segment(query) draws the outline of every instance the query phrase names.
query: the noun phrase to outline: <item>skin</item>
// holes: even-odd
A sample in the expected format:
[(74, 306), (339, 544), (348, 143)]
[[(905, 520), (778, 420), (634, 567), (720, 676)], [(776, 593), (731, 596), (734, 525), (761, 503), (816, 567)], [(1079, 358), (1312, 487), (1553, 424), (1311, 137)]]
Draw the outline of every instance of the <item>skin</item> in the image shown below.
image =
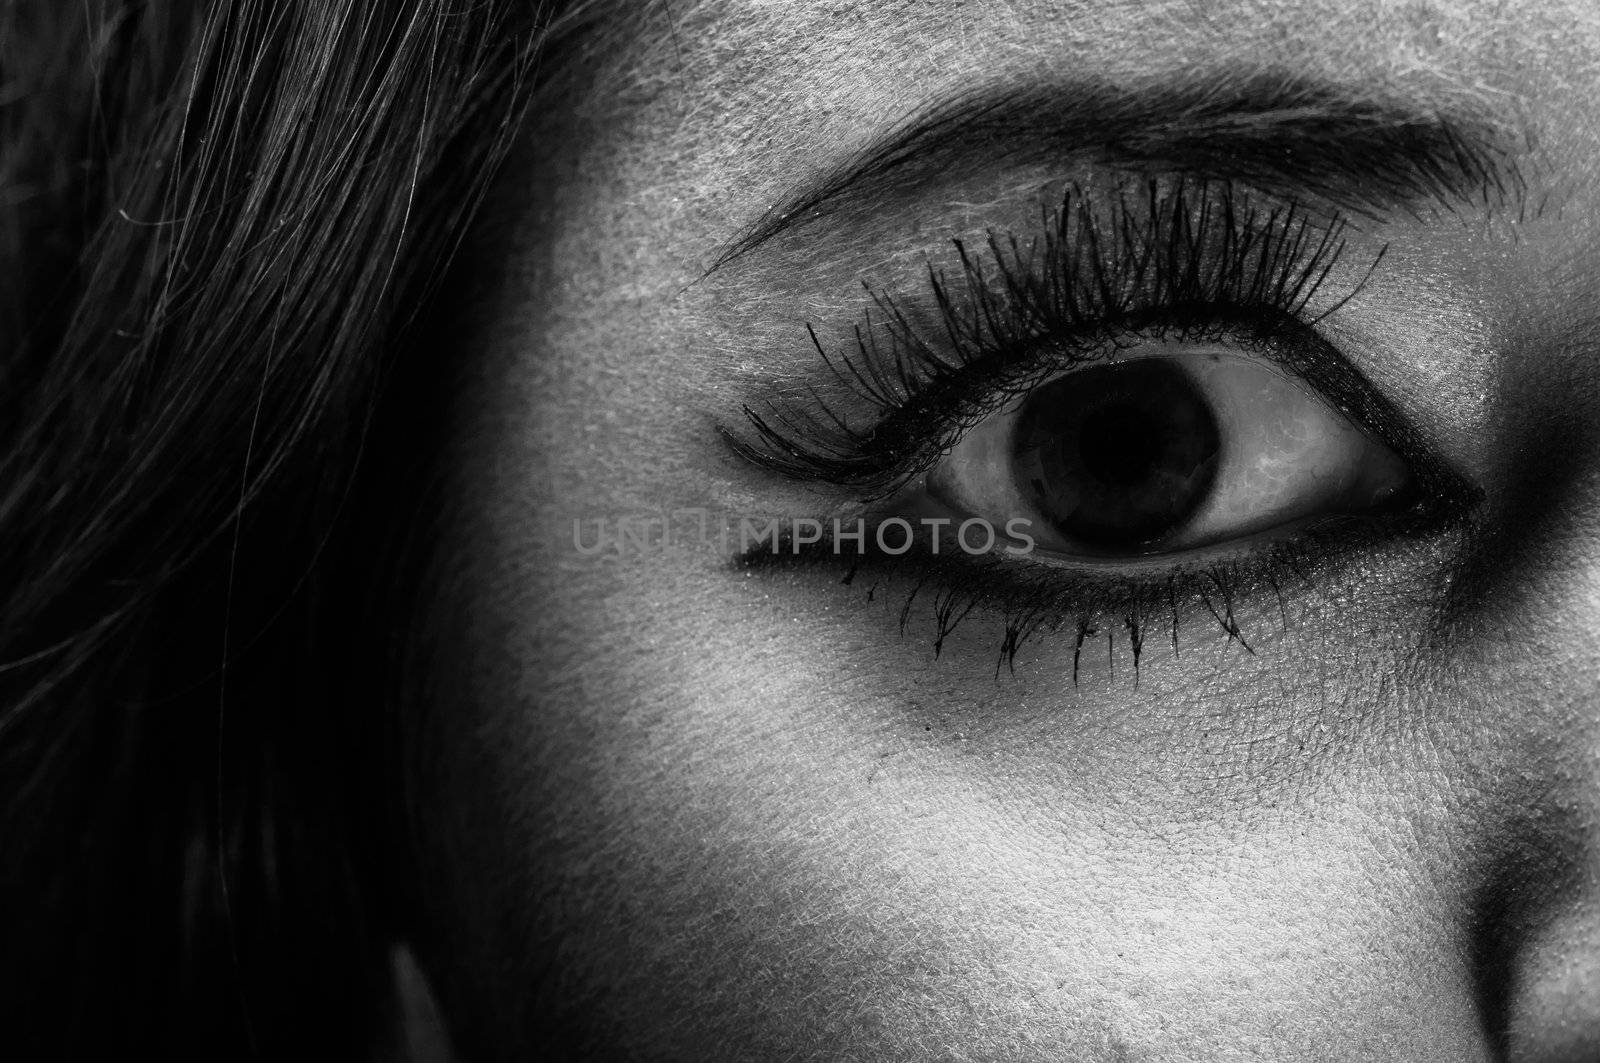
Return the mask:
[[(417, 660), (428, 694), (407, 713), (414, 837), (422, 861), (415, 945), (465, 1058), (531, 1058), (557, 1042), (595, 1059), (978, 1060), (1582, 1060), (1600, 1053), (1600, 367), (1597, 338), (1600, 10), (1573, 4), (856, 4), (734, 1), (649, 14), (537, 119), (491, 210), (480, 285), (462, 310), (461, 379), (448, 401), (445, 505)], [(1284, 67), (1409, 98), (1465, 100), (1533, 134), (1525, 172), (1541, 209), (1520, 220), (1473, 208), (1379, 221), (1352, 236), (1352, 268), (1387, 243), (1384, 269), (1324, 333), (1485, 496), (1466, 528), (1353, 550), (1283, 591), (1234, 602), (1250, 651), (1190, 609), (1173, 646), (1152, 635), (1135, 678), (1126, 649), (1089, 640), (1074, 684), (1072, 624), (1026, 643), (1012, 672), (994, 670), (1004, 619), (978, 610), (935, 653), (927, 608), (901, 633), (894, 579), (870, 601), (835, 568), (746, 572), (716, 548), (589, 558), (573, 548), (572, 521), (702, 506), (720, 512), (824, 517), (851, 512), (851, 492), (789, 482), (735, 458), (714, 431), (778, 381), (820, 379), (803, 323), (845, 328), (861, 314), (860, 277), (900, 283), (949, 237), (1027, 218), (1041, 183), (1095, 173), (997, 173), (908, 193), (798, 233), (705, 277), (717, 251), (793, 186), (931, 99), (969, 83), (1066, 69), (1116, 80), (1242, 65)]]

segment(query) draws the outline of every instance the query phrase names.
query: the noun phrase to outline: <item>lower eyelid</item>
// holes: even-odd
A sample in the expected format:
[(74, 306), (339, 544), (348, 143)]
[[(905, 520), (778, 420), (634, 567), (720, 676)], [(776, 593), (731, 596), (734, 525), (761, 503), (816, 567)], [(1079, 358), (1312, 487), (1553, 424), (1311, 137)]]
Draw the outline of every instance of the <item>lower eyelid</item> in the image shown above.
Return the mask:
[[(946, 639), (960, 624), (986, 618), (1001, 625), (993, 667), (1015, 666), (1020, 646), (1043, 634), (1076, 632), (1079, 646), (1085, 634), (1111, 627), (1123, 628), (1137, 668), (1142, 632), (1170, 630), (1174, 642), (1183, 619), (1209, 618), (1231, 639), (1250, 645), (1233, 618), (1233, 601), (1258, 583), (1272, 587), (1303, 579), (1322, 562), (1322, 554), (1307, 550), (1295, 563), (1268, 571), (1258, 559), (1254, 564), (1241, 559), (1190, 571), (1174, 571), (1170, 565), (1158, 566), (1146, 582), (1119, 573), (1108, 580), (1085, 580), (1082, 569), (1067, 570), (1054, 564), (1023, 561), (978, 563), (950, 556), (922, 557), (907, 565), (902, 558), (863, 557), (848, 567), (838, 589), (867, 603), (888, 602), (903, 638), (917, 625), (932, 623), (934, 655), (938, 657)], [(814, 567), (827, 555), (797, 556), (778, 555), (743, 558), (742, 569)]]
[[(1402, 552), (1389, 560), (1391, 570), (1406, 556), (1431, 557), (1435, 568), (1449, 564), (1447, 539), (1436, 540), (1447, 553), (1401, 545), (1403, 539), (1459, 534), (1461, 522), (1392, 517), (1330, 518), (1262, 534), (1227, 552), (1195, 551), (1175, 564), (1171, 558), (1151, 559), (1131, 566), (1124, 562), (1085, 565), (1080, 559), (969, 557), (962, 555), (853, 556), (833, 550), (827, 539), (797, 552), (775, 543), (773, 552), (748, 553), (737, 560), (736, 568), (744, 574), (766, 569), (829, 571), (838, 591), (897, 616), (901, 637), (931, 629), (933, 655), (939, 656), (947, 637), (961, 624), (986, 619), (996, 634), (994, 669), (1015, 668), (1017, 654), (1023, 644), (1055, 632), (1082, 647), (1085, 635), (1105, 634), (1132, 655), (1134, 670), (1138, 669), (1141, 640), (1150, 634), (1163, 643), (1169, 633), (1175, 652), (1181, 626), (1198, 620), (1250, 652), (1264, 616), (1285, 631), (1294, 625), (1285, 603), (1346, 577), (1357, 559), (1388, 543)], [(1379, 590), (1397, 587), (1395, 580), (1385, 580)]]

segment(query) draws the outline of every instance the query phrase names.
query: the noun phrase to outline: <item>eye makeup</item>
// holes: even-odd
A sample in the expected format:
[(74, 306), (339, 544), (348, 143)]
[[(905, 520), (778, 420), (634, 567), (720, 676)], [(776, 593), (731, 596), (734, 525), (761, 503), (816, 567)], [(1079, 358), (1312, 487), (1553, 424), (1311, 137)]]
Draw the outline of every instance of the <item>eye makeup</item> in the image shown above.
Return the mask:
[[(892, 558), (875, 551), (841, 551), (828, 539), (772, 554), (752, 551), (740, 564), (764, 566), (830, 559), (846, 566), (845, 583), (863, 575), (914, 584), (900, 618), (904, 628), (918, 599), (933, 606), (936, 653), (956, 623), (977, 608), (998, 608), (1007, 619), (1000, 660), (1013, 663), (1021, 643), (1040, 630), (1075, 629), (1078, 648), (1093, 633), (1122, 631), (1137, 666), (1147, 631), (1170, 622), (1174, 649), (1181, 615), (1211, 615), (1230, 638), (1249, 646), (1234, 617), (1233, 601), (1305, 582), (1332, 561), (1392, 539), (1430, 535), (1470, 511), (1477, 493), (1429, 447), (1423, 437), (1317, 330), (1317, 324), (1355, 296), (1382, 262), (1382, 249), (1364, 263), (1348, 264), (1348, 223), (1340, 216), (1254, 195), (1236, 185), (1182, 180), (1151, 180), (1095, 193), (1070, 185), (1033, 233), (991, 233), (979, 244), (953, 240), (949, 266), (928, 265), (922, 290), (892, 292), (867, 286), (866, 309), (844, 344), (828, 345), (811, 325), (808, 337), (834, 387), (826, 400), (818, 390), (783, 391), (746, 406), (744, 429), (721, 429), (734, 454), (773, 474), (851, 493), (871, 518), (900, 513), (920, 479), (975, 426), (1042, 387), (1070, 388), (1073, 373), (1115, 361), (1137, 343), (1218, 344), (1278, 363), (1361, 429), (1393, 449), (1412, 471), (1411, 489), (1374, 512), (1322, 516), (1229, 545), (1118, 566), (1045, 555), (1022, 558), (921, 550)], [(1334, 277), (1356, 278), (1334, 291)]]

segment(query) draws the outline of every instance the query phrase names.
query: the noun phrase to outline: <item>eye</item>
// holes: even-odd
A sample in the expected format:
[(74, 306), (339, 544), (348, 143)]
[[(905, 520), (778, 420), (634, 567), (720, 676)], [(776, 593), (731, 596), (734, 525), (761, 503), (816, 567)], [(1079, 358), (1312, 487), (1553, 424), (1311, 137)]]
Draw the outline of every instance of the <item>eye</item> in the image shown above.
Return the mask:
[(1392, 504), (1407, 495), (1412, 473), (1400, 455), (1343, 416), (1292, 371), (1270, 359), (1217, 344), (1198, 345), (1152, 342), (1118, 353), (1116, 359), (1060, 374), (971, 428), (929, 472), (923, 488), (928, 500), (965, 518), (982, 517), (998, 528), (1023, 517), (1039, 549), (1076, 558), (1114, 559), (1180, 552), (1240, 539), (1320, 517), (1367, 512)]

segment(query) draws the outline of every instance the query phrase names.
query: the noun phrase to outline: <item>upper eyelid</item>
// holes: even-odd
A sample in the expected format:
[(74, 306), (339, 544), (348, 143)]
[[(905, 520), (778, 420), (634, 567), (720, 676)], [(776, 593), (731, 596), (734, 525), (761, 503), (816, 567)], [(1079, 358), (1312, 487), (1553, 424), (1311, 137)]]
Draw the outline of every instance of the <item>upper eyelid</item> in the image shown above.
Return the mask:
[[(917, 472), (912, 453), (937, 449), (926, 422), (937, 417), (917, 401), (928, 392), (905, 378), (902, 363), (909, 358), (959, 392), (958, 372), (976, 364), (988, 390), (1028, 380), (1026, 342), (1040, 337), (1014, 334), (1032, 327), (1125, 330), (1135, 323), (1117, 319), (1107, 303), (1139, 293), (1175, 328), (1173, 303), (1189, 300), (1217, 324), (1231, 312), (1218, 302), (1237, 304), (1231, 335), (1242, 336), (1240, 313), (1251, 312), (1256, 328), (1293, 324), (1326, 281), (1343, 252), (1343, 219), (1306, 212), (1298, 204), (1254, 197), (1229, 185), (1151, 182), (1135, 196), (1087, 196), (1073, 185), (1044, 226), (1046, 242), (1007, 266), (1006, 255), (1020, 246), (1015, 240), (990, 241), (991, 276), (981, 276), (978, 257), (957, 246), (961, 267), (947, 284), (931, 269), (927, 282), (937, 317), (948, 329), (955, 315), (968, 315), (970, 324), (955, 327), (972, 335), (946, 337), (958, 348), (956, 363), (902, 314), (902, 296), (877, 293), (856, 331), (857, 358), (848, 349), (834, 360), (813, 331), (812, 342), (837, 379), (893, 413), (872, 428), (870, 440), (861, 440), (819, 399), (811, 410), (787, 397), (768, 400), (762, 412), (746, 406), (745, 414), (761, 446), (751, 445), (727, 428), (721, 434), (740, 456), (788, 475), (853, 484), (883, 495)], [(793, 441), (785, 436), (823, 438), (835, 453), (814, 458), (808, 477)], [(1079, 249), (1099, 241), (1101, 251), (1120, 240), (1110, 266)], [(1362, 276), (1335, 305), (1341, 305), (1367, 281), (1383, 256), (1380, 249)], [(1004, 323), (1013, 334), (981, 335), (987, 323)], [(878, 348), (877, 330), (887, 321), (886, 352)], [(1067, 363), (1060, 357), (1040, 365), (1058, 369)], [(989, 364), (1012, 357), (1010, 366)], [(1016, 380), (1002, 379), (1008, 367)], [(959, 426), (944, 424), (948, 436)], [(1074, 276), (1087, 268), (1094, 276)]]

